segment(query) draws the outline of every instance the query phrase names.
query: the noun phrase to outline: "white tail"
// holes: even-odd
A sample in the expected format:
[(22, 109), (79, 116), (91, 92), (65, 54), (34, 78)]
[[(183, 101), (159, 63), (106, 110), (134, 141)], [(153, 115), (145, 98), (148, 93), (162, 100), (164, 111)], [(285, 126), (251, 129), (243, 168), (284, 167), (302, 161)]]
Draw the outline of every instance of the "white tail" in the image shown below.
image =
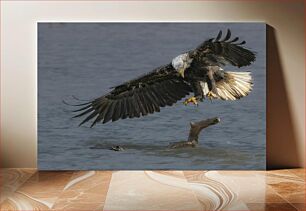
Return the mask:
[[(224, 72), (224, 80), (219, 80), (221, 81), (216, 82), (216, 85), (217, 93), (211, 93), (213, 94), (213, 98), (217, 99), (228, 100), (236, 100), (241, 98), (249, 94), (252, 89), (252, 77), (250, 72)], [(208, 86), (206, 82), (202, 82), (201, 85), (203, 89), (204, 95), (206, 96), (209, 91)]]

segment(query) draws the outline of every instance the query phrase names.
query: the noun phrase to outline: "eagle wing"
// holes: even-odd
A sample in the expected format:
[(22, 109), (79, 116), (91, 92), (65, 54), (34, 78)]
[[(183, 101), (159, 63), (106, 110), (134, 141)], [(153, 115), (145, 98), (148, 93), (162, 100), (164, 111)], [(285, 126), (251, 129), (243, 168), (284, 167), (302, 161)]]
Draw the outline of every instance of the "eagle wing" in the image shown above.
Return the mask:
[(91, 125), (92, 128), (96, 123), (101, 122), (105, 123), (111, 120), (115, 121), (119, 119), (132, 118), (149, 115), (148, 114), (160, 111), (160, 107), (171, 106), (176, 102), (189, 94), (192, 90), (189, 84), (182, 79), (173, 68), (171, 64), (169, 64), (158, 68), (145, 75), (117, 86), (113, 88), (113, 90), (107, 94), (93, 100), (89, 102), (77, 105), (82, 107), (73, 112), (81, 112), (74, 117), (88, 116), (79, 124), (81, 125), (92, 119), (94, 119)]
[(191, 52), (197, 60), (203, 62), (207, 65), (215, 65), (222, 66), (228, 64), (238, 67), (247, 66), (254, 62), (256, 57), (255, 58), (255, 53), (248, 49), (242, 46), (246, 43), (245, 41), (239, 42), (239, 37), (235, 37), (234, 39), (231, 39), (231, 31), (227, 29), (227, 33), (223, 39), (221, 40), (222, 35), (222, 31), (219, 32), (216, 38), (213, 38), (205, 41), (199, 46)]

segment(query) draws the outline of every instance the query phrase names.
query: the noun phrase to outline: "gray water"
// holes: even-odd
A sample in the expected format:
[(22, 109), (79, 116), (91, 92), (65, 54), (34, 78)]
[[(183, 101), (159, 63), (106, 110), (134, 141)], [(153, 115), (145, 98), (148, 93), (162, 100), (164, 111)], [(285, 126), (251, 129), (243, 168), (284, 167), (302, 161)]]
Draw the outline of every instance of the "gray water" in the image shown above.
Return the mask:
[[(45, 170), (92, 169), (265, 169), (266, 129), (266, 80), (265, 23), (233, 23), (229, 24), (213, 23), (38, 23), (38, 161), (39, 169)], [(161, 112), (137, 119), (128, 119), (106, 124), (99, 124), (92, 128), (87, 125), (77, 127), (82, 119), (72, 119), (71, 107), (64, 104), (62, 100), (77, 103), (72, 94), (83, 100), (93, 99), (110, 91), (109, 87), (114, 86), (145, 73), (161, 65), (168, 63), (177, 55), (194, 48), (207, 38), (215, 37), (219, 30), (228, 28), (232, 29), (232, 36), (238, 36), (247, 41), (247, 47), (257, 52), (257, 59), (252, 65), (241, 70), (251, 70), (254, 80), (254, 88), (250, 95), (237, 101), (206, 100), (197, 107), (193, 106), (184, 106), (181, 100), (171, 107), (162, 108)], [(167, 148), (169, 143), (187, 139), (190, 122), (213, 117), (219, 117), (221, 122), (204, 130), (201, 134), (199, 146), (194, 148), (171, 150)], [(118, 152), (108, 149), (114, 145), (121, 145), (125, 150)], [(232, 71), (238, 68), (226, 66), (226, 70)]]

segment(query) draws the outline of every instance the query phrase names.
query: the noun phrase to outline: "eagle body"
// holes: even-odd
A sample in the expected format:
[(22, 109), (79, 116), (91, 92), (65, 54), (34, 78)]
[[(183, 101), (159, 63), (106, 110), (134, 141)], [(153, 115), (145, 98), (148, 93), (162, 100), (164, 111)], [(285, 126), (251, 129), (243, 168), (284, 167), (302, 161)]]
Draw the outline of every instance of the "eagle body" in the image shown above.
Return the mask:
[(136, 118), (156, 112), (160, 112), (160, 107), (171, 106), (175, 103), (191, 93), (195, 95), (185, 101), (186, 104), (190, 102), (197, 104), (197, 100), (202, 101), (206, 98), (226, 100), (236, 100), (249, 94), (252, 89), (252, 78), (250, 72), (229, 72), (222, 69), (228, 64), (238, 67), (247, 66), (255, 61), (255, 53), (243, 47), (245, 41), (238, 43), (239, 37), (230, 40), (232, 31), (228, 30), (224, 38), (220, 40), (222, 36), (222, 31), (219, 32), (216, 38), (209, 39), (205, 41), (193, 50), (184, 53), (174, 57), (170, 63), (159, 67), (146, 74), (115, 87), (107, 94), (88, 102), (76, 105), (81, 107), (73, 111), (79, 113), (73, 117), (87, 116), (80, 124), (81, 125), (93, 119), (91, 126), (92, 127), (99, 122), (105, 123), (111, 121), (116, 121), (119, 119)]
[(184, 78), (190, 85), (195, 96), (197, 100), (203, 101), (208, 94), (212, 91), (210, 98), (226, 100), (235, 100), (245, 96), (251, 91), (252, 85), (252, 80), (251, 76), (249, 72), (242, 72), (238, 73), (232, 72), (228, 72), (224, 71), (221, 67), (215, 64), (209, 64), (202, 61), (197, 58), (193, 58), (189, 56), (191, 55), (185, 53), (176, 57), (172, 61), (172, 66), (179, 71), (182, 67), (184, 70)]

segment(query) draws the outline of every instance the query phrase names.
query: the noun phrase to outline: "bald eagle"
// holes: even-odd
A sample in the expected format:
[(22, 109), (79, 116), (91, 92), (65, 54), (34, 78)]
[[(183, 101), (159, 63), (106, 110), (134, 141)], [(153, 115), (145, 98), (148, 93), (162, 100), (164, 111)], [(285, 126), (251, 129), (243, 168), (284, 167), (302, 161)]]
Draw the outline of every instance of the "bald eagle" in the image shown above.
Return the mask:
[(175, 103), (191, 93), (195, 95), (183, 101), (185, 105), (192, 103), (198, 106), (198, 101), (202, 101), (206, 98), (210, 99), (233, 100), (239, 99), (249, 94), (252, 89), (252, 78), (250, 72), (229, 72), (224, 70), (223, 67), (229, 64), (238, 67), (248, 66), (255, 61), (255, 52), (243, 47), (246, 41), (238, 42), (238, 36), (231, 40), (231, 31), (229, 29), (223, 39), (221, 30), (216, 37), (205, 41), (196, 48), (180, 55), (176, 57), (168, 64), (161, 66), (142, 76), (126, 82), (113, 88), (109, 93), (85, 103), (75, 105), (80, 107), (73, 112), (79, 112), (74, 117), (88, 116), (79, 124), (81, 125), (92, 119), (91, 128), (98, 122), (106, 123), (112, 120), (113, 122), (120, 119), (133, 118), (138, 118), (156, 112), (160, 112), (160, 107), (171, 106)]

